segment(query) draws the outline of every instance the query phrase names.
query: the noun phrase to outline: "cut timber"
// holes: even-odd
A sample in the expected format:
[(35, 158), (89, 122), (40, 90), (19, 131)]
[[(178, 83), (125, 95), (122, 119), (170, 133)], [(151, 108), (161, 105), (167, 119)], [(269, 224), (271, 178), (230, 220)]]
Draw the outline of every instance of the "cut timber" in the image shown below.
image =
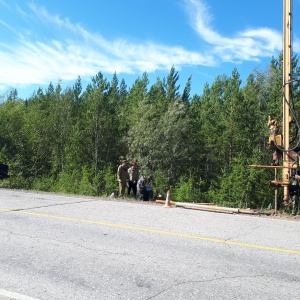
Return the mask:
[[(165, 200), (156, 200), (156, 203), (163, 204), (165, 204)], [(170, 205), (176, 205), (176, 202), (172, 201), (170, 201)]]
[(265, 165), (249, 165), (249, 167), (254, 168), (262, 168), (275, 169), (279, 169), (283, 168), (286, 169), (286, 168), (290, 169), (294, 169), (298, 168), (295, 166), (273, 166), (269, 165), (271, 166)]
[(289, 185), (289, 182), (288, 181), (284, 182), (283, 180), (279, 180), (275, 179), (276, 180), (270, 180), (269, 182), (271, 187), (277, 187), (275, 188), (287, 186)]
[[(176, 205), (174, 206), (188, 209), (192, 209), (206, 211), (224, 213), (232, 213), (230, 214), (236, 213), (251, 214), (255, 214), (255, 211), (251, 209), (247, 209), (233, 208), (216, 206), (212, 204), (206, 203), (201, 203), (197, 204), (193, 203), (175, 202), (170, 201), (170, 205)], [(163, 204), (165, 204), (165, 200), (156, 200), (156, 203)]]
[(176, 207), (181, 207), (191, 209), (196, 209), (206, 211), (214, 212), (231, 213), (238, 213), (241, 211), (237, 208), (222, 207), (216, 206), (212, 206), (193, 204), (187, 203), (183, 203), (177, 202), (176, 205)]
[(245, 214), (255, 214), (256, 212), (252, 209), (248, 208), (246, 209), (239, 209), (239, 212)]
[[(214, 204), (210, 203), (197, 203), (199, 204), (195, 204), (197, 205), (212, 206), (214, 206)], [(157, 203), (161, 204), (165, 204), (165, 200), (157, 199), (156, 202)], [(185, 202), (180, 202), (170, 201), (171, 206), (172, 205), (175, 205), (179, 203), (183, 203)]]

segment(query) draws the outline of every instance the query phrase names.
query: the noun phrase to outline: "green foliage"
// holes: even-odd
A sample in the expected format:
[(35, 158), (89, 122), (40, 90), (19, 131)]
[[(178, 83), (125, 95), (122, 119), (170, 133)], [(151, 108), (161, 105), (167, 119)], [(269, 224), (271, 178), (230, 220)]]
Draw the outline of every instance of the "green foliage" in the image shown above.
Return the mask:
[(270, 195), (271, 190), (266, 184), (270, 178), (266, 176), (266, 171), (253, 169), (249, 167), (249, 160), (252, 164), (256, 157), (249, 159), (240, 154), (239, 156), (233, 159), (231, 169), (230, 171), (224, 168), (217, 181), (215, 181), (209, 193), (211, 197), (212, 202), (218, 205), (223, 206), (243, 208), (251, 207), (252, 208), (260, 208), (265, 199), (269, 199), (268, 203), (272, 202)]
[(175, 190), (175, 193), (173, 193), (176, 200), (176, 201), (183, 202), (194, 202), (198, 198), (195, 192), (195, 186), (192, 177), (187, 178), (183, 176), (181, 176), (179, 180), (178, 186)]
[(79, 194), (84, 195), (88, 195), (93, 196), (97, 195), (97, 190), (93, 184), (93, 171), (89, 170), (87, 167), (83, 167), (82, 172), (81, 180), (79, 181), (78, 192)]
[(153, 175), (153, 182), (154, 194), (156, 195), (160, 195), (164, 197), (166, 197), (167, 191), (170, 187), (170, 181), (169, 179), (163, 171), (159, 169), (160, 170), (155, 171)]
[[(269, 114), (280, 119), (282, 100), (282, 65), (280, 56), (271, 60), (269, 68), (262, 72), (252, 71), (243, 87), (238, 71), (233, 69), (231, 76), (219, 75), (210, 86), (205, 84), (202, 95), (191, 95), (191, 76), (181, 91), (179, 84), (179, 74), (173, 66), (166, 78), (159, 79), (150, 87), (147, 72), (137, 79), (128, 90), (124, 79), (119, 81), (115, 73), (110, 83), (100, 72), (94, 76), (85, 90), (82, 89), (80, 76), (73, 86), (62, 90), (60, 83), (55, 86), (51, 83), (45, 91), (39, 88), (28, 100), (19, 99), (17, 90), (13, 89), (1, 97), (0, 110), (0, 162), (9, 164), (11, 178), (4, 183), (14, 188), (35, 189), (47, 191), (95, 196), (100, 195), (109, 195), (117, 189), (116, 172), (119, 161), (124, 158), (136, 160), (144, 176), (151, 176), (154, 195), (166, 196), (166, 190), (171, 189), (172, 195), (177, 201), (194, 202), (211, 202), (221, 205), (243, 207), (264, 208), (274, 200), (274, 190), (267, 184), (275, 175), (268, 170), (248, 168), (249, 164), (271, 164), (271, 152), (266, 149), (265, 140), (268, 134), (267, 119)], [(293, 84), (293, 99), (294, 115), (296, 118), (300, 107), (299, 97), (300, 93), (299, 82)], [(293, 75), (299, 77), (298, 56), (293, 58)]]
[(248, 196), (247, 192), (248, 184), (248, 177), (249, 169), (243, 161), (242, 157), (232, 159), (232, 170), (230, 171), (226, 168), (223, 169), (219, 179), (220, 185), (218, 190), (214, 190), (213, 198), (213, 202), (217, 204), (222, 206), (237, 207), (247, 207), (247, 202)]
[(100, 178), (99, 188), (100, 190), (100, 194), (103, 194), (107, 196), (111, 195), (112, 193), (117, 191), (118, 189), (118, 182), (116, 179), (116, 170), (114, 170), (111, 166), (107, 165), (103, 170), (101, 170), (99, 178)]
[(69, 194), (78, 194), (79, 192), (79, 188), (81, 177), (81, 173), (78, 171), (73, 171), (72, 173), (68, 173), (64, 171), (62, 171), (59, 175), (57, 179), (55, 181), (53, 187), (50, 189), (55, 192)]
[[(36, 177), (32, 184), (32, 189), (42, 191), (55, 191), (55, 189), (53, 187), (53, 186), (55, 183), (56, 182), (52, 179), (54, 178), (44, 177), (38, 177), (37, 179)], [(60, 190), (57, 192), (65, 193), (65, 191), (64, 190)]]
[(0, 162), (4, 163), (8, 161), (9, 157), (8, 159), (8, 154), (7, 149), (5, 144), (0, 150)]

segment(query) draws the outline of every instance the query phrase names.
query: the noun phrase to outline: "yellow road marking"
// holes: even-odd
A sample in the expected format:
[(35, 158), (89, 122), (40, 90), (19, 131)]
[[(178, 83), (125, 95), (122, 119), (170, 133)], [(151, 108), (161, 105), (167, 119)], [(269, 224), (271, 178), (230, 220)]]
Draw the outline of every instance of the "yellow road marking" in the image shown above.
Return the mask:
[(231, 241), (215, 238), (206, 237), (181, 233), (167, 231), (148, 228), (139, 227), (128, 225), (119, 224), (102, 221), (98, 221), (85, 219), (75, 218), (63, 216), (58, 216), (46, 214), (30, 212), (26, 211), (16, 211), (3, 208), (0, 208), (0, 211), (12, 213), (24, 214), (29, 215), (62, 220), (93, 224), (98, 225), (102, 225), (110, 227), (115, 227), (125, 229), (131, 229), (133, 230), (149, 232), (161, 234), (188, 238), (219, 243), (244, 247), (280, 252), (289, 253), (300, 255), (300, 251), (298, 250), (280, 248), (246, 243)]

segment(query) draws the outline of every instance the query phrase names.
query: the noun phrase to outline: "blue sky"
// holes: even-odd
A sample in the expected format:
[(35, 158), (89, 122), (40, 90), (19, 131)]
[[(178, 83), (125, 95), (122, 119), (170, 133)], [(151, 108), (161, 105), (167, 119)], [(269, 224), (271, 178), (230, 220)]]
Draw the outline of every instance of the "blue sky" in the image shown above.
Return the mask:
[[(4, 94), (10, 87), (17, 88), (20, 97), (27, 98), (39, 87), (46, 89), (51, 81), (55, 86), (60, 79), (63, 87), (72, 86), (79, 75), (84, 86), (91, 82), (91, 78), (101, 71), (109, 82), (116, 71), (119, 81), (124, 78), (128, 88), (132, 86), (133, 82), (146, 71), (150, 80), (150, 85), (155, 83), (157, 77), (163, 78), (167, 76), (173, 64), (179, 74), (182, 89), (190, 76), (192, 76), (192, 87), (191, 94), (202, 94), (205, 82), (211, 84), (218, 75), (226, 74), (230, 76), (233, 68), (237, 68), (243, 83), (254, 68), (264, 70), (268, 65), (272, 56), (276, 57), (282, 49), (283, 0), (131, 0), (87, 0), (83, 1), (71, 0), (0, 0), (0, 95)], [(300, 0), (293, 0), (293, 48), (295, 53), (300, 53)]]

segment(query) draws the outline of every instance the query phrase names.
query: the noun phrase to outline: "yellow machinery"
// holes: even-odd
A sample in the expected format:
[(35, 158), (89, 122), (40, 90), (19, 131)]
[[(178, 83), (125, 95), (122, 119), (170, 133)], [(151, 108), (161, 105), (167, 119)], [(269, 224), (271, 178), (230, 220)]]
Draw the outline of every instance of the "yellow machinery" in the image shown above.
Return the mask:
[[(250, 166), (257, 168), (274, 168), (275, 172), (275, 179), (270, 181), (271, 186), (276, 187), (275, 198), (275, 211), (276, 213), (277, 203), (278, 188), (282, 187), (284, 189), (283, 202), (284, 206), (286, 207), (292, 203), (293, 213), (299, 209), (300, 189), (300, 177), (299, 158), (297, 152), (300, 151), (300, 147), (290, 147), (290, 125), (292, 121), (291, 112), (293, 117), (294, 117), (290, 104), (290, 94), (291, 84), (295, 81), (292, 77), (292, 24), (292, 0), (283, 0), (283, 99), (282, 106), (282, 124), (278, 124), (277, 120), (269, 116), (268, 125), (270, 133), (268, 143), (269, 148), (274, 151), (273, 154), (273, 162), (271, 166)], [(277, 170), (282, 168), (282, 178), (277, 180)], [(282, 158), (282, 165), (279, 165), (279, 158)], [(280, 127), (281, 132), (278, 131)]]

